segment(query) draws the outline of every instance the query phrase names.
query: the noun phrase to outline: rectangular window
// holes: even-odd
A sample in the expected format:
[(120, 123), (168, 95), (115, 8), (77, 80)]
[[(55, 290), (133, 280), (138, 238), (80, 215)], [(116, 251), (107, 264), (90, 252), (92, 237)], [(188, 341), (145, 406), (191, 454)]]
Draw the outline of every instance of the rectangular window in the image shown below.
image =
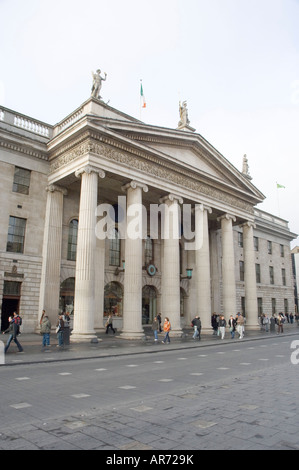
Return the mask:
[(254, 249), (255, 251), (259, 251), (259, 241), (258, 237), (253, 237), (254, 245)]
[(272, 315), (275, 315), (276, 313), (276, 299), (274, 298), (272, 298)]
[(20, 296), (21, 288), (21, 282), (8, 281), (4, 281), (3, 295), (6, 296)]
[(238, 246), (242, 248), (243, 248), (243, 234), (242, 232), (238, 232)]
[(256, 281), (257, 283), (261, 283), (261, 275), (260, 264), (256, 264), (255, 267), (256, 265)]
[(244, 281), (244, 261), (239, 261), (239, 267), (240, 277), (240, 281)]
[(270, 284), (273, 285), (274, 285), (274, 268), (275, 267), (271, 266), (269, 268)]
[(284, 245), (280, 245), (280, 256), (283, 257), (284, 257)]
[(19, 167), (15, 167), (14, 179), (13, 184), (13, 192), (15, 192), (28, 195), (29, 193), (30, 180), (31, 172), (30, 170), (24, 169)]
[(284, 313), (287, 314), (289, 313), (289, 304), (288, 299), (284, 299)]
[(114, 229), (113, 236), (110, 240), (109, 255), (109, 265), (119, 267), (120, 265), (120, 242), (119, 233), (117, 229)]
[(6, 247), (7, 252), (24, 253), (25, 228), (26, 230), (26, 219), (10, 216), (9, 219), (8, 235), (7, 244), (7, 249)]
[(272, 254), (272, 241), (268, 241), (267, 243), (268, 249), (268, 254)]
[(261, 298), (256, 299), (258, 300), (258, 316), (261, 316), (263, 313), (263, 298), (259, 297)]
[(286, 286), (286, 272), (285, 268), (282, 268), (282, 282), (283, 286)]

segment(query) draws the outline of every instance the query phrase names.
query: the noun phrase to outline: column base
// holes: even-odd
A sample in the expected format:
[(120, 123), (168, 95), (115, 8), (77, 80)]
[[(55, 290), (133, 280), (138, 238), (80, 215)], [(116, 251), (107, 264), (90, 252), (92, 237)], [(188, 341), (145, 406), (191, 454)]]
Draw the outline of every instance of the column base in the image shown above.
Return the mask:
[[(170, 338), (173, 337), (177, 337), (175, 338), (181, 337), (185, 334), (184, 333), (182, 329), (171, 329), (169, 333)], [(162, 329), (162, 335), (163, 333), (165, 334)]]
[(144, 331), (143, 330), (139, 332), (129, 332), (124, 331), (118, 336), (117, 337), (121, 339), (133, 340), (140, 339), (144, 339), (145, 337), (146, 336)]
[(78, 342), (76, 343), (85, 342), (89, 342), (96, 343), (102, 341), (100, 338), (99, 340), (95, 333), (85, 333), (87, 334), (81, 333), (72, 333), (70, 337), (71, 342)]

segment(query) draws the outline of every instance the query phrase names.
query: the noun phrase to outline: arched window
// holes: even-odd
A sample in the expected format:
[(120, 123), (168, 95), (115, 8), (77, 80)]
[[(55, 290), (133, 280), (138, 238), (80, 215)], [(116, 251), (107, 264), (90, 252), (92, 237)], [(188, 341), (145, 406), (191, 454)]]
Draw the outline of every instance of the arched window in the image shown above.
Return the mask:
[(71, 221), (69, 225), (68, 244), (68, 248), (67, 259), (72, 261), (76, 261), (77, 240), (78, 234), (78, 220), (76, 219), (71, 220)]
[(113, 229), (110, 235), (109, 259), (109, 265), (114, 266), (120, 266), (120, 242), (119, 233), (117, 229)]
[(145, 240), (145, 266), (147, 266), (153, 263), (153, 241), (150, 236), (146, 236), (148, 237)]

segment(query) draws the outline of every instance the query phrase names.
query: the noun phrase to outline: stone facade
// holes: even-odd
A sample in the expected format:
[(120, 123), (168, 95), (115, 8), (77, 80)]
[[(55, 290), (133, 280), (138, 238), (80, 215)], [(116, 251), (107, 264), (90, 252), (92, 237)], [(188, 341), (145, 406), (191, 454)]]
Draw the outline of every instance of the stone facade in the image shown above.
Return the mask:
[[(241, 173), (204, 139), (192, 129), (167, 129), (145, 124), (91, 97), (63, 121), (54, 126), (42, 123), (5, 108), (0, 109), (0, 204), (2, 215), (0, 230), (0, 297), (2, 329), (6, 326), (8, 314), (17, 308), (24, 318), (23, 331), (36, 331), (42, 310), (46, 309), (54, 327), (59, 310), (70, 310), (74, 320), (73, 340), (91, 339), (103, 326), (108, 313), (114, 314), (114, 324), (125, 338), (140, 338), (143, 334), (143, 324), (149, 324), (157, 313), (170, 317), (173, 334), (180, 334), (196, 314), (200, 315), (204, 328), (209, 330), (211, 312), (223, 313), (227, 316), (241, 310), (246, 315), (247, 327), (257, 328), (259, 314), (294, 310), (294, 298), (291, 268), (290, 242), (295, 236), (289, 229), (287, 222), (256, 208), (265, 198), (245, 174)], [(177, 239), (173, 233), (174, 227), (165, 235), (159, 222), (156, 237), (151, 234), (151, 209), (162, 204), (170, 210), (165, 220), (172, 221), (189, 206), (194, 239), (190, 239), (185, 231)], [(105, 218), (98, 210), (104, 205), (119, 209), (114, 226), (114, 239), (96, 237), (98, 226)], [(127, 217), (127, 224), (134, 223), (134, 204), (143, 204), (146, 218), (141, 218), (138, 229), (143, 228), (142, 238), (123, 237), (122, 217)], [(192, 269), (192, 277), (186, 275), (186, 268)]]

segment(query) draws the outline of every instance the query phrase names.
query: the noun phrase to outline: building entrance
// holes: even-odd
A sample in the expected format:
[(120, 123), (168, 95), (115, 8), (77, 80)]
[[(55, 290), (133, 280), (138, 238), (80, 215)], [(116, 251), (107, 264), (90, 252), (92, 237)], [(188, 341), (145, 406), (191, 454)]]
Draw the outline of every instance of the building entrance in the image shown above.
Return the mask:
[(8, 327), (9, 323), (8, 319), (10, 315), (11, 317), (16, 310), (17, 314), (19, 311), (19, 298), (6, 298), (4, 297), (2, 302), (1, 319), (1, 331), (5, 331)]
[(145, 286), (142, 291), (142, 323), (143, 325), (150, 324), (152, 323), (154, 318), (157, 314), (157, 297), (156, 290), (154, 287), (150, 286)]

